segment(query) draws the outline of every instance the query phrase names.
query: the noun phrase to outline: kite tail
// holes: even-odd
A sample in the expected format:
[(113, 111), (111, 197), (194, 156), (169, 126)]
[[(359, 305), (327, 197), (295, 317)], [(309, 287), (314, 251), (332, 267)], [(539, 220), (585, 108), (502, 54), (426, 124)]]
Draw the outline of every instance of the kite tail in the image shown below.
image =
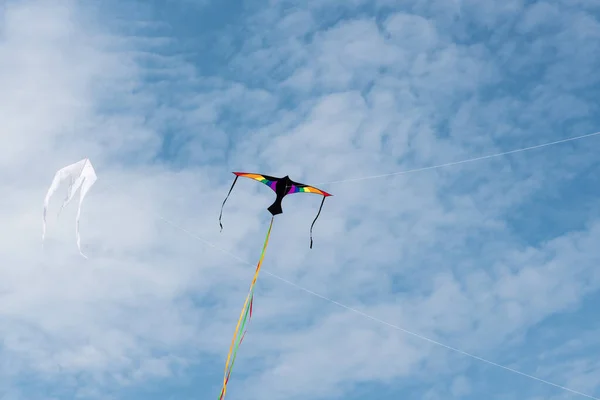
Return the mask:
[[(223, 400), (225, 396), (230, 374), (234, 364), (238, 348), (242, 341), (245, 335), (245, 330), (246, 324), (252, 316), (252, 311), (254, 290), (254, 286), (258, 277), (268, 244), (273, 224), (274, 218), (272, 216), (270, 224), (264, 243), (263, 247), (249, 291), (236, 326), (234, 335), (230, 347), (226, 362), (223, 385), (219, 398), (219, 400)], [(242, 335), (238, 334), (243, 331)], [(233, 353), (233, 358), (231, 357)]]
[(311, 225), (310, 232), (310, 247), (312, 250), (313, 242), (312, 233), (313, 227), (321, 212), (326, 196), (323, 196), (323, 198), (317, 214)]
[(221, 230), (222, 232), (223, 227), (221, 223), (221, 220), (224, 206), (234, 186), (235, 185), (238, 178), (238, 176), (236, 176), (226, 197), (222, 204), (221, 210), (219, 218), (219, 222)]

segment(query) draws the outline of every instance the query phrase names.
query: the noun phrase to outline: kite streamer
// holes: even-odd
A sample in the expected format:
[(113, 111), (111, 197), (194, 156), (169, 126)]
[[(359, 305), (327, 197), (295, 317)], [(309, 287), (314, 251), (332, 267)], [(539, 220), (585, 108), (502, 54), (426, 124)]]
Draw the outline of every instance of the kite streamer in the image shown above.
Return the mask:
[(222, 389), (218, 400), (223, 400), (225, 396), (230, 376), (237, 354), (238, 349), (246, 333), (246, 326), (252, 316), (254, 292), (254, 288), (264, 257), (269, 240), (274, 219), (276, 215), (283, 213), (281, 202), (286, 195), (296, 193), (310, 193), (322, 195), (323, 197), (319, 210), (310, 228), (310, 248), (312, 248), (312, 230), (315, 223), (320, 214), (325, 198), (332, 195), (317, 188), (293, 181), (287, 176), (281, 178), (277, 178), (266, 175), (240, 172), (233, 172), (236, 176), (230, 189), (221, 207), (221, 213), (219, 217), (219, 223), (222, 231), (223, 227), (221, 223), (223, 208), (231, 192), (239, 177), (244, 177), (256, 180), (270, 187), (276, 194), (276, 198), (274, 202), (268, 209), (272, 216), (263, 247), (250, 288), (235, 329), (226, 362)]
[[(251, 285), (239, 318), (236, 327), (235, 332), (230, 347), (226, 362), (223, 384), (219, 400), (221, 400), (225, 397), (228, 381), (236, 359), (238, 348), (242, 342), (246, 332), (246, 325), (252, 315), (252, 311), (254, 292), (254, 287), (258, 277), (268, 244), (274, 219), (273, 215), (270, 223), (259, 260), (255, 272)], [(244, 332), (240, 337), (240, 332)], [(233, 359), (231, 357), (233, 353)]]

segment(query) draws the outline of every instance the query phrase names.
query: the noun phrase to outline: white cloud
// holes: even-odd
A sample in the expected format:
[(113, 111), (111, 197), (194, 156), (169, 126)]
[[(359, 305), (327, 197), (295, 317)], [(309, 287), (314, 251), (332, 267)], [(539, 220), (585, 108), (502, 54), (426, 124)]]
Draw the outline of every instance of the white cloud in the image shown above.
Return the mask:
[[(142, 387), (190, 380), (193, 395), (218, 393), (221, 368), (252, 269), (180, 232), (157, 218), (157, 213), (251, 262), (259, 255), (272, 194), (255, 182), (239, 182), (225, 208), (223, 233), (218, 234), (218, 211), (236, 170), (285, 175), (310, 184), (388, 172), (454, 160), (592, 131), (597, 111), (593, 53), (597, 46), (598, 21), (582, 8), (557, 2), (529, 6), (519, 2), (438, 2), (407, 2), (381, 17), (359, 8), (368, 2), (345, 3), (347, 18), (336, 22), (322, 13), (335, 2), (309, 3), (295, 9), (276, 2), (243, 20), (245, 38), (223, 37), (222, 42), (242, 44), (226, 75), (208, 77), (163, 30), (171, 21), (131, 23), (132, 29), (161, 29), (160, 34), (124, 33), (110, 25), (111, 15), (97, 16), (77, 3), (12, 2), (4, 10), (0, 47), (1, 190), (0, 279), (1, 388), (17, 399), (79, 396), (85, 398), (162, 397), (158, 390), (149, 396)], [(590, 335), (580, 337), (552, 319), (582, 313), (600, 287), (597, 209), (591, 200), (595, 181), (582, 173), (595, 165), (594, 138), (584, 143), (407, 176), (321, 186), (332, 193), (314, 229), (315, 248), (308, 251), (308, 230), (320, 200), (315, 196), (289, 196), (284, 203), (284, 214), (277, 217), (264, 268), (305, 287), (420, 334), (588, 393), (598, 392), (597, 365), (580, 352), (594, 345)], [(264, 274), (258, 282), (254, 320), (241, 348), (227, 398), (345, 398), (363, 384), (390, 391), (389, 397), (462, 398), (490, 396), (513, 398), (520, 392), (530, 399), (563, 396), (559, 391), (453, 354), (312, 297)], [(88, 262), (76, 255), (73, 208), (49, 220), (48, 245), (41, 251), (41, 202), (55, 169), (87, 156), (95, 163), (99, 179), (85, 202), (80, 230)], [(556, 356), (543, 352), (543, 325), (567, 343)], [(560, 213), (582, 223), (564, 228), (543, 224)], [(554, 9), (563, 21), (540, 24), (539, 12)], [(566, 191), (589, 202), (578, 210), (574, 199), (551, 198)], [(21, 383), (25, 377), (34, 375), (38, 386)], [(511, 380), (511, 384), (496, 383), (490, 376)], [(517, 34), (535, 37), (527, 43)]]

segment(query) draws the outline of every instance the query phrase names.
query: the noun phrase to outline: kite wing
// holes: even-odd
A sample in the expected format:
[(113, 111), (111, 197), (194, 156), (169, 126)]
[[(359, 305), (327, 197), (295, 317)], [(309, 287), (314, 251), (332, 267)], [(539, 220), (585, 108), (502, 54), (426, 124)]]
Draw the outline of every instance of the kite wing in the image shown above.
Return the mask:
[(286, 194), (301, 193), (312, 193), (320, 195), (327, 197), (332, 196), (332, 195), (326, 192), (315, 187), (295, 182), (290, 180), (291, 184), (291, 186), (289, 190), (288, 190)]
[(332, 196), (332, 195), (318, 188), (289, 180), (291, 186), (285, 194), (302, 193), (311, 193), (320, 195), (324, 196), (321, 203), (317, 214), (311, 225), (310, 230), (310, 248), (312, 248), (313, 244), (312, 232), (314, 225), (320, 214), (326, 197)]
[(84, 258), (88, 258), (81, 252), (81, 243), (79, 229), (79, 223), (82, 203), (84, 198), (97, 179), (95, 171), (89, 159), (84, 159), (80, 161), (60, 169), (55, 175), (52, 183), (47, 193), (44, 201), (43, 220), (43, 227), (42, 240), (45, 240), (46, 228), (46, 222), (47, 210), (50, 199), (62, 183), (67, 180), (70, 180), (67, 196), (64, 200), (59, 211), (59, 214), (71, 201), (78, 189), (80, 192), (80, 196), (78, 210), (76, 220), (76, 227), (77, 245), (80, 253)]
[(219, 225), (222, 232), (223, 227), (221, 222), (223, 210), (224, 206), (236, 183), (239, 177), (243, 177), (253, 179), (259, 182), (263, 183), (268, 186), (274, 191), (276, 192), (277, 183), (280, 179), (278, 178), (266, 175), (252, 173), (238, 172), (233, 172), (236, 176), (233, 182), (227, 195), (222, 204), (221, 210), (219, 218)]
[(243, 177), (256, 180), (270, 187), (274, 191), (276, 191), (276, 187), (277, 183), (281, 178), (278, 178), (266, 175), (252, 173), (238, 172), (232, 172), (238, 177)]

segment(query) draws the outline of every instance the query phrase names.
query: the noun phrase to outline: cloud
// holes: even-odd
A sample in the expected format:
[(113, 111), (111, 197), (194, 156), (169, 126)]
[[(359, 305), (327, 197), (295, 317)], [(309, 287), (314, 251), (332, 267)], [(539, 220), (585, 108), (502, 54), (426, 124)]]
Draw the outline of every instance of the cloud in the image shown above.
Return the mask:
[[(551, 1), (528, 4), (517, 2), (377, 1), (263, 2), (227, 13), (225, 5), (172, 2), (168, 5), (127, 3), (126, 10), (140, 10), (124, 17), (109, 5), (98, 10), (74, 1), (58, 6), (34, 1), (11, 1), (3, 10), (0, 35), (1, 201), (0, 282), (1, 390), (6, 398), (187, 398), (217, 394), (227, 348), (264, 235), (272, 193), (254, 182), (240, 180), (224, 210), (224, 232), (218, 233), (218, 212), (235, 170), (285, 175), (332, 192), (314, 229), (315, 248), (308, 250), (308, 228), (320, 202), (317, 196), (288, 196), (276, 223), (256, 293), (254, 317), (237, 359), (227, 398), (320, 399), (381, 397), (448, 398), (578, 398), (563, 391), (465, 357), (355, 314), (274, 278), (269, 273), (418, 334), (573, 389), (599, 396), (594, 315), (600, 281), (597, 270), (599, 229), (594, 139), (444, 169), (358, 182), (329, 182), (448, 162), (597, 131), (597, 50), (600, 25), (590, 4)], [(48, 243), (41, 249), (41, 202), (56, 169), (85, 157), (91, 157), (100, 178), (85, 201), (81, 226), (86, 262), (78, 256), (74, 241), (74, 208), (49, 218)], [(223, 22), (223, 27), (178, 25), (181, 15), (206, 13)], [(159, 217), (210, 241), (225, 251), (206, 246)], [(250, 263), (240, 264), (229, 252)]]

